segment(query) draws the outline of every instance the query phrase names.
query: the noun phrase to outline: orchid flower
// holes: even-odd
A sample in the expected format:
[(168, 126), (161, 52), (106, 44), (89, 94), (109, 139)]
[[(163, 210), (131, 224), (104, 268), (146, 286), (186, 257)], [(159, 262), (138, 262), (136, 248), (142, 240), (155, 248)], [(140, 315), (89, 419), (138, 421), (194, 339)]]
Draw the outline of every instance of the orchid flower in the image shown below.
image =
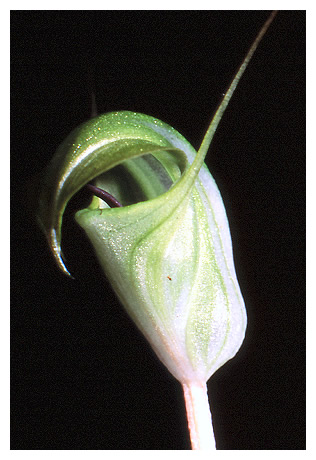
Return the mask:
[(48, 240), (49, 245), (58, 265), (65, 274), (70, 275), (63, 258), (61, 248), (63, 214), (70, 198), (87, 184), (94, 196), (90, 205), (76, 213), (75, 219), (87, 234), (106, 276), (111, 283), (121, 303), (160, 359), (183, 388), (190, 434), (193, 449), (216, 449), (208, 400), (206, 382), (215, 371), (235, 355), (243, 342), (247, 323), (245, 306), (235, 272), (229, 227), (223, 202), (217, 186), (204, 161), (217, 126), (244, 71), (260, 41), (274, 17), (275, 11), (262, 28), (223, 98), (207, 131), (201, 146), (197, 152), (177, 131), (162, 121), (147, 115), (125, 111), (109, 113), (92, 118), (74, 130), (59, 147), (44, 175), (39, 201), (38, 220)]

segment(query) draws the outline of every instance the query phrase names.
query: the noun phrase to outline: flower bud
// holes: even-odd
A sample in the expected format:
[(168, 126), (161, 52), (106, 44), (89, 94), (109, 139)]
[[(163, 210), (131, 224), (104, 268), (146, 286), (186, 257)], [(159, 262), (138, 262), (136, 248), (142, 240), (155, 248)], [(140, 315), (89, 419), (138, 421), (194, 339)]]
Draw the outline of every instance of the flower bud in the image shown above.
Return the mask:
[(123, 206), (110, 208), (101, 198), (95, 197), (87, 208), (76, 213), (76, 220), (86, 233), (93, 246), (102, 267), (124, 307), (147, 339), (160, 359), (180, 382), (205, 381), (221, 366), (236, 354), (243, 340), (246, 326), (246, 314), (234, 267), (230, 234), (224, 206), (216, 184), (204, 162), (205, 148), (197, 151), (174, 129), (155, 118), (131, 112), (118, 112), (102, 115), (87, 122), (75, 130), (61, 146), (48, 169), (42, 195), (39, 217), (59, 266), (68, 273), (61, 255), (61, 225), (63, 212), (70, 197), (94, 178), (96, 187), (111, 193)]
[[(224, 206), (216, 184), (203, 161), (221, 118), (241, 78), (259, 43), (276, 15), (274, 10), (259, 32), (218, 107), (198, 152), (174, 129), (157, 119), (139, 113), (118, 112), (102, 115), (85, 123), (72, 132), (57, 151), (44, 176), (37, 217), (59, 266), (66, 274), (70, 275), (63, 261), (61, 250), (61, 229), (64, 210), (71, 197), (86, 184), (95, 195), (88, 207), (76, 213), (76, 219), (91, 241), (101, 265), (124, 307), (151, 345), (160, 359), (181, 384), (183, 389), (192, 449), (215, 449), (211, 415), (208, 405), (206, 381), (215, 371), (236, 354), (243, 341), (246, 328), (246, 311), (234, 268), (231, 239)], [(89, 184), (93, 179), (96, 185)]]

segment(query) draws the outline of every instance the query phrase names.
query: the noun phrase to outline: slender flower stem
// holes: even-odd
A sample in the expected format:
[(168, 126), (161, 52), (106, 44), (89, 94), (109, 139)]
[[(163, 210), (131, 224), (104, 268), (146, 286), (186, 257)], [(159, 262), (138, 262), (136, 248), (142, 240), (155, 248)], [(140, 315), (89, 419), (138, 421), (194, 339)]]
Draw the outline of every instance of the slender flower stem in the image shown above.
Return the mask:
[(182, 384), (184, 395), (187, 416), (192, 448), (194, 450), (216, 450), (212, 421), (207, 392), (207, 387), (205, 382), (187, 382)]

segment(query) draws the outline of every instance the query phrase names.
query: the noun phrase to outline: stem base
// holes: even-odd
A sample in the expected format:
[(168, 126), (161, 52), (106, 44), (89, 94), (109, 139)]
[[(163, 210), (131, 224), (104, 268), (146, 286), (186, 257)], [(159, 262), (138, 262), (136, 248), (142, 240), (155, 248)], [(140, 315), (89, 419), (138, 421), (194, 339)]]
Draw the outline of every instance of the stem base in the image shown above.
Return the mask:
[(192, 450), (216, 450), (215, 439), (213, 430), (212, 419), (208, 399), (206, 382), (187, 382), (182, 384), (184, 395), (186, 409), (191, 442)]

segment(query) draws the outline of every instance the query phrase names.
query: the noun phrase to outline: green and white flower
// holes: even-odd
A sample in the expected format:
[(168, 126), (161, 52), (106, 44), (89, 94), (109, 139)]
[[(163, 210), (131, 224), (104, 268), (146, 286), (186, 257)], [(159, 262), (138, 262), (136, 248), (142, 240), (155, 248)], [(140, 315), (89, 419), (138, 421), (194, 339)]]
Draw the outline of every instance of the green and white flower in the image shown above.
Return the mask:
[[(255, 41), (222, 101), (197, 152), (176, 130), (161, 121), (146, 115), (124, 111), (105, 114), (92, 119), (75, 129), (60, 146), (45, 173), (39, 202), (38, 219), (60, 268), (69, 275), (62, 257), (61, 246), (61, 230), (63, 214), (68, 202), (75, 193), (92, 181), (98, 188), (111, 194), (121, 203), (122, 207), (110, 207), (102, 198), (94, 196), (90, 205), (76, 213), (76, 220), (86, 233), (93, 246), (105, 274), (111, 283), (120, 301), (166, 367), (183, 386), (193, 448), (215, 448), (212, 434), (208, 431), (211, 420), (206, 397), (206, 382), (216, 370), (235, 355), (243, 341), (247, 324), (245, 307), (235, 272), (231, 240), (226, 214), (220, 193), (204, 161), (207, 152), (215, 131), (241, 76), (272, 19), (272, 14)], [(196, 401), (201, 401), (204, 408), (200, 409)]]

